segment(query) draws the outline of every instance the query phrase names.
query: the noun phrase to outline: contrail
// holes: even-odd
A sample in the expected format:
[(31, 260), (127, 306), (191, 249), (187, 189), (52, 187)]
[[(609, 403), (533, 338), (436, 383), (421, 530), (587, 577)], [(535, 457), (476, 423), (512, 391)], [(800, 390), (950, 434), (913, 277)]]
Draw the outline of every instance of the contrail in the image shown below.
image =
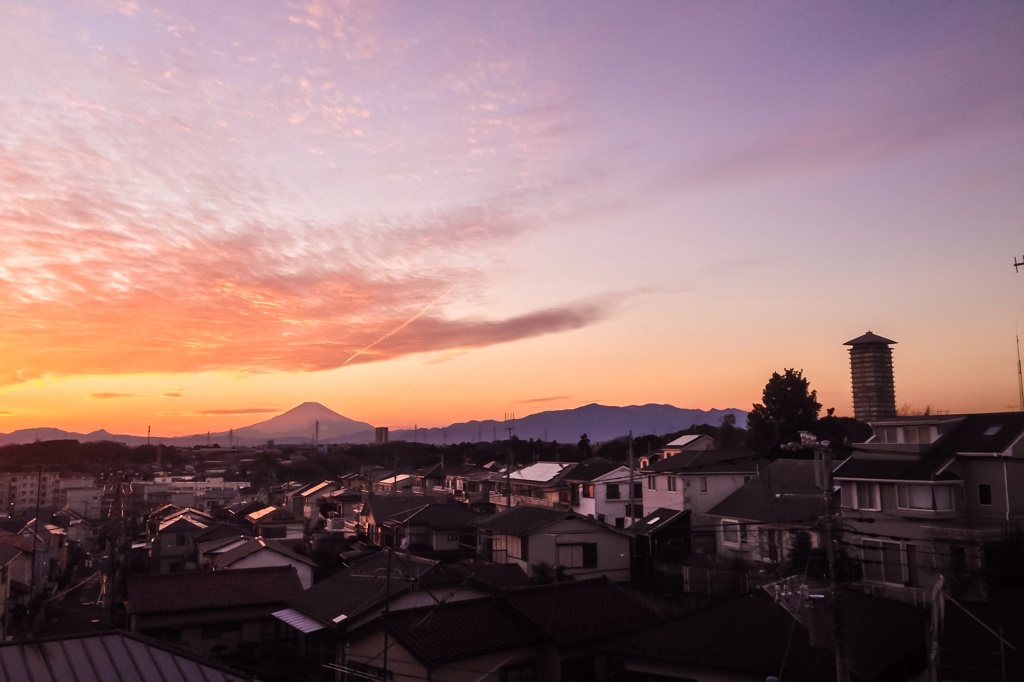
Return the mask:
[(399, 325), (394, 329), (382, 336), (354, 354), (345, 361), (341, 366), (345, 366), (354, 359), (400, 331), (419, 318), (453, 291), (457, 286), (467, 279), (465, 277), (456, 282), (409, 319)]

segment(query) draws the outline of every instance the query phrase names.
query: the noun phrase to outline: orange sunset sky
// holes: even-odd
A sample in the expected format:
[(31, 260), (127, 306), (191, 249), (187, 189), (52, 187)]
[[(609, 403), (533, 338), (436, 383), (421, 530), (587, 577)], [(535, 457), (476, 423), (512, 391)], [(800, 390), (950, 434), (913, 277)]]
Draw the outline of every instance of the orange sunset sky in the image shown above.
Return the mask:
[(9, 0), (0, 6), (0, 302), (0, 432), (38, 426), (172, 436), (243, 427), (310, 400), (371, 424), (407, 428), (581, 406), (667, 403), (686, 408), (751, 408), (773, 371), (801, 368), (824, 407), (853, 414), (846, 341), (870, 330), (893, 340), (898, 405), (956, 412), (1018, 410), (1017, 336), (1024, 324), (1024, 274), (1013, 271), (1024, 246), (1024, 3), (912, 2), (281, 2), (78, 0)]

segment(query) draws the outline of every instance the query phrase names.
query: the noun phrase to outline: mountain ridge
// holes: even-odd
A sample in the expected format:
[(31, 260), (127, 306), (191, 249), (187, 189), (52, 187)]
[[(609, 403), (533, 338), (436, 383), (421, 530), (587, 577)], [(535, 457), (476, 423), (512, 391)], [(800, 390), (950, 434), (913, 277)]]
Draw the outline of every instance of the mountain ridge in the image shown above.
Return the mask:
[[(516, 438), (564, 442), (575, 442), (585, 433), (592, 442), (597, 443), (628, 435), (665, 435), (697, 425), (718, 425), (727, 414), (735, 415), (737, 428), (745, 428), (747, 412), (736, 408), (701, 410), (651, 403), (643, 405), (613, 406), (592, 403), (574, 408), (540, 412), (507, 422), (495, 420), (475, 420), (450, 424), (444, 427), (390, 430), (389, 439), (439, 444), (507, 439), (509, 428)], [(375, 439), (375, 425), (347, 418), (317, 402), (305, 402), (280, 414), (257, 423), (223, 432), (172, 437), (152, 437), (110, 433), (102, 429), (83, 434), (50, 427), (23, 429), (0, 435), (0, 445), (26, 443), (42, 440), (73, 439), (85, 442), (111, 440), (134, 446), (149, 443), (187, 447), (216, 443), (222, 446), (255, 446), (271, 441), (280, 444), (308, 444), (316, 440), (319, 444), (370, 443)]]

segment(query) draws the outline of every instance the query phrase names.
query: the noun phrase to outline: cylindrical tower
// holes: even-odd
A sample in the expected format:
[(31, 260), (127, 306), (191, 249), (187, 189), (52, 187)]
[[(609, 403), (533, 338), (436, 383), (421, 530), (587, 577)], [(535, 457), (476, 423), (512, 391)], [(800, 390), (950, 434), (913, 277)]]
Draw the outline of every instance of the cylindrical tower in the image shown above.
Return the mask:
[(867, 333), (843, 344), (850, 347), (850, 358), (853, 393), (854, 415), (856, 419), (867, 422), (896, 417), (896, 407), (891, 345), (897, 343), (868, 331)]

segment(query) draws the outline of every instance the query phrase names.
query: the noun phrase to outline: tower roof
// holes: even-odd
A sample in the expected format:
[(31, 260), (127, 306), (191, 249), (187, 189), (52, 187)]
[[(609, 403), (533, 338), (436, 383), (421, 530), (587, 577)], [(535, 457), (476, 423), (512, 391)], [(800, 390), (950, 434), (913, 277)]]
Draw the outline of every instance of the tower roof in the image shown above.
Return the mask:
[(846, 342), (842, 345), (855, 346), (853, 345), (876, 344), (882, 344), (889, 345), (896, 344), (896, 341), (890, 340), (875, 334), (870, 330), (861, 336)]

